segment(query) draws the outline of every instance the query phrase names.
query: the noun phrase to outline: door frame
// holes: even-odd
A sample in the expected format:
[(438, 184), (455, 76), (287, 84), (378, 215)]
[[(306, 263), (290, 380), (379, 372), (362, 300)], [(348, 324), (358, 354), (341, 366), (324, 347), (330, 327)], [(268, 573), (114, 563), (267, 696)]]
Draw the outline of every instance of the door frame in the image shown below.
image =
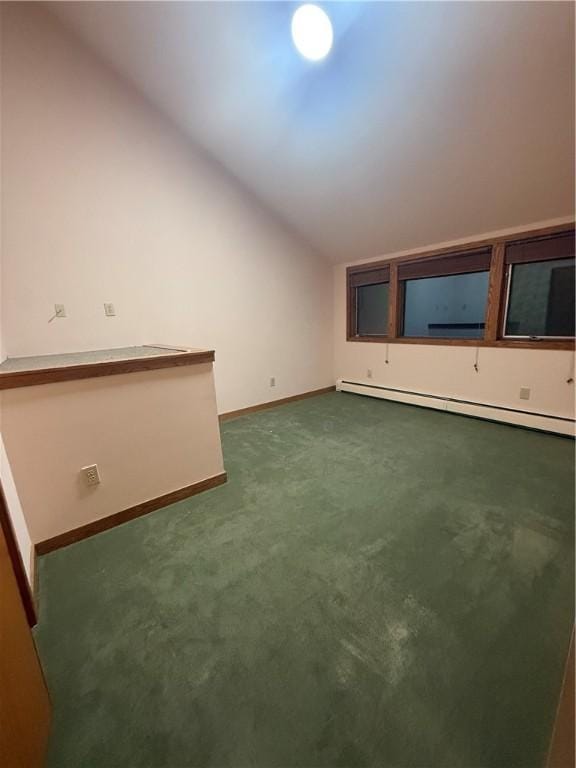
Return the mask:
[(4, 535), (17, 584), (24, 610), (30, 627), (36, 626), (37, 621), (37, 613), (34, 598), (22, 557), (8, 510), (7, 502), (1, 480), (0, 482), (0, 525)]

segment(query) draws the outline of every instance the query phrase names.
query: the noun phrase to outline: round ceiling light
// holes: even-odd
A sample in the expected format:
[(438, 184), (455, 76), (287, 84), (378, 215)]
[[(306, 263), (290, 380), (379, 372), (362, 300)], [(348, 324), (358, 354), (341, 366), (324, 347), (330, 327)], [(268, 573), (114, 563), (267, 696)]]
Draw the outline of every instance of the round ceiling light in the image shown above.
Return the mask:
[(317, 61), (326, 57), (332, 47), (333, 39), (333, 31), (330, 19), (326, 12), (317, 5), (306, 4), (299, 7), (292, 16), (291, 29), (293, 42), (300, 53), (308, 60)]

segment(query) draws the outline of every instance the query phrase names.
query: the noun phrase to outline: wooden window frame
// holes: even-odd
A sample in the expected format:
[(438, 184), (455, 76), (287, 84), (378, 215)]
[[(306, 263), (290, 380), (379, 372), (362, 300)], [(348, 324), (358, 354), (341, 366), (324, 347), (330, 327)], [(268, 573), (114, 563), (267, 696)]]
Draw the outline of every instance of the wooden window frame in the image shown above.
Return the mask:
[(369, 285), (385, 284), (389, 286), (389, 301), (390, 299), (390, 288), (391, 266), (388, 262), (376, 265), (364, 265), (350, 271), (347, 275), (347, 337), (357, 339), (378, 341), (376, 340), (384, 341), (389, 337), (382, 334), (358, 336), (357, 331), (357, 289)]
[[(566, 258), (566, 256), (556, 253), (552, 249), (547, 252), (541, 252), (537, 254), (522, 251), (524, 245), (528, 246), (538, 242), (553, 241), (562, 235), (570, 235), (575, 236), (573, 232), (568, 231), (542, 237), (522, 238), (506, 244), (504, 251), (504, 276), (502, 302), (500, 336), (503, 340), (527, 340), (531, 338), (525, 335), (517, 336), (510, 334), (506, 334), (507, 311), (509, 307), (513, 270), (515, 266), (532, 263), (542, 263)], [(543, 337), (547, 341), (574, 341), (574, 337), (550, 337)], [(514, 247), (520, 252), (514, 254)], [(510, 255), (507, 254), (510, 249)]]
[[(351, 266), (346, 269), (346, 339), (353, 342), (415, 344), (426, 345), (539, 349), (575, 350), (575, 339), (556, 339), (504, 338), (504, 330), (507, 283), (506, 246), (532, 239), (542, 239), (568, 233), (574, 237), (576, 226), (572, 223), (550, 227), (528, 230), (498, 237), (479, 240), (448, 248), (431, 250), (391, 259)], [(432, 277), (434, 272), (433, 260), (442, 261), (444, 270), (449, 258), (458, 266), (456, 272), (449, 274), (462, 274), (471, 271), (479, 271), (478, 266), (470, 271), (464, 268), (467, 258), (472, 265), (476, 256), (488, 250), (490, 254), (489, 263), (489, 282), (483, 338), (457, 338), (405, 337), (401, 335), (404, 305), (404, 288), (406, 279), (417, 279), (408, 277), (399, 280), (399, 268), (406, 274), (415, 274), (421, 264), (421, 276)], [(361, 275), (380, 270), (389, 270), (388, 336), (360, 336), (356, 334), (356, 288)]]

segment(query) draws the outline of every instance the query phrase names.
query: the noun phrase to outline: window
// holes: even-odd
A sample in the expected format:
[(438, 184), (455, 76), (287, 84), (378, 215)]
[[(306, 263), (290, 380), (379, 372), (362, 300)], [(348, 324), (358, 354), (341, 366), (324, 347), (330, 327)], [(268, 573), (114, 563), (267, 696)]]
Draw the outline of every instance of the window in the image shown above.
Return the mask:
[(386, 335), (388, 323), (388, 289), (389, 287), (387, 283), (381, 283), (357, 287), (357, 334), (361, 336), (374, 335)]
[(484, 334), (484, 321), (488, 288), (488, 271), (469, 274), (410, 280), (406, 282), (405, 290), (403, 335), (410, 337), (460, 338), (482, 338)]
[(505, 313), (504, 338), (573, 338), (575, 333), (575, 276), (574, 241), (571, 235), (513, 243), (506, 248), (507, 281), (507, 303)]
[(461, 254), (426, 261), (408, 262), (399, 266), (398, 279), (402, 282), (403, 310), (401, 335), (405, 337), (422, 338), (483, 338), (484, 333), (489, 281), (490, 251), (486, 249), (477, 253)]
[(350, 299), (353, 309), (349, 319), (349, 335), (356, 337), (379, 337), (386, 336), (388, 332), (389, 292), (389, 267), (381, 268), (366, 269), (356, 272), (349, 273), (349, 290), (351, 294)]
[(347, 337), (348, 341), (556, 349), (575, 349), (575, 270), (574, 226), (565, 225), (484, 240), (445, 251), (433, 251), (413, 256), (347, 267)]

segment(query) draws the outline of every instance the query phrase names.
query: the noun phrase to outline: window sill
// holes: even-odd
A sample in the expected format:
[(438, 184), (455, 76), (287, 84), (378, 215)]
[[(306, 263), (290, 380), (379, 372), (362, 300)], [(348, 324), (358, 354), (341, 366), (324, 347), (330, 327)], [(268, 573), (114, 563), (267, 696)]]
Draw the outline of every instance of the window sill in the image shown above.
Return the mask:
[(575, 340), (555, 340), (545, 341), (500, 339), (496, 340), (474, 339), (464, 339), (400, 337), (362, 336), (348, 336), (346, 341), (350, 342), (429, 345), (444, 346), (481, 347), (527, 349), (558, 350), (567, 350), (571, 351), (575, 349)]

